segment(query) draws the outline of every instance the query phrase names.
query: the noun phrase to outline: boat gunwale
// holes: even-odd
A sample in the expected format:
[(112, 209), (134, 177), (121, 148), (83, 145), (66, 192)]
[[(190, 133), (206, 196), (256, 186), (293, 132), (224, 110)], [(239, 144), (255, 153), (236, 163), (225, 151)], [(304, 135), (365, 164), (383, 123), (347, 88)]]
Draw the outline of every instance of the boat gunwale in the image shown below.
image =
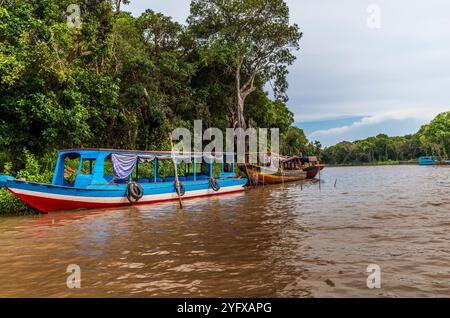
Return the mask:
[[(126, 187), (128, 183), (116, 184), (92, 184), (85, 188), (65, 186), (43, 183), (34, 182), (30, 181), (22, 180), (7, 180), (5, 187), (10, 188), (7, 183), (14, 183), (29, 184), (33, 186), (41, 186), (49, 188), (54, 188), (67, 190), (82, 191), (90, 190), (95, 191), (123, 191)], [(209, 184), (209, 179), (207, 180), (196, 180), (182, 181), (181, 183), (188, 185), (202, 185)], [(141, 185), (166, 185), (173, 184), (173, 181), (166, 182), (160, 182), (152, 183), (154, 182), (146, 183), (138, 183)], [(229, 177), (227, 178), (216, 178), (216, 180), (229, 180), (233, 181), (238, 180), (243, 180), (243, 178), (236, 177), (234, 178)], [(112, 187), (114, 186), (116, 188), (95, 188), (95, 186), (99, 186), (106, 187), (108, 186)], [(156, 186), (150, 188), (155, 189), (159, 189), (166, 188), (161, 186), (156, 188)]]

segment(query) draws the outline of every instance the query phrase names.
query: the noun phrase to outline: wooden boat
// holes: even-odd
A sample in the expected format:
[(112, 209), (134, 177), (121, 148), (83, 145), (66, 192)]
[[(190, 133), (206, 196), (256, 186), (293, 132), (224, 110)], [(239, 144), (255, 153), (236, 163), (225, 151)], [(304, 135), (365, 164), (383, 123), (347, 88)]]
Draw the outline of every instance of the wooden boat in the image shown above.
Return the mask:
[(291, 182), (305, 180), (307, 176), (307, 173), (301, 169), (300, 161), (298, 157), (280, 159), (279, 169), (274, 167), (266, 165), (240, 164), (238, 168), (246, 174), (248, 179), (249, 179), (250, 185), (257, 185), (278, 184), (286, 182)]
[(434, 166), (443, 165), (445, 166), (450, 165), (450, 160), (443, 160), (439, 158), (435, 159), (434, 157), (430, 156), (425, 156), (423, 157), (419, 157), (418, 159), (419, 165), (424, 166)]
[[(234, 162), (230, 164), (221, 164), (221, 170), (219, 176), (213, 178), (213, 168), (212, 161), (205, 162), (200, 154), (190, 154), (188, 159), (192, 159), (192, 163), (184, 163), (185, 173), (179, 177), (180, 187), (175, 186), (175, 176), (164, 177), (160, 175), (160, 163), (166, 160), (174, 161), (181, 165), (181, 160), (187, 160), (186, 154), (178, 157), (168, 152), (139, 151), (102, 149), (71, 149), (59, 151), (52, 182), (48, 184), (34, 183), (6, 178), (4, 182), (7, 189), (21, 200), (40, 211), (46, 213), (55, 211), (126, 206), (138, 204), (147, 204), (165, 201), (178, 200), (180, 195), (183, 199), (188, 199), (216, 195), (223, 195), (243, 191), (248, 179), (238, 177), (234, 172)], [(75, 167), (75, 176), (69, 177), (67, 171)], [(202, 169), (197, 173), (197, 164), (201, 164)], [(229, 158), (235, 155), (224, 154)], [(138, 171), (140, 163), (142, 170)], [(69, 161), (75, 164), (70, 165)]]
[(433, 157), (429, 156), (425, 157), (419, 157), (418, 159), (419, 165), (424, 166), (436, 165), (437, 163)]

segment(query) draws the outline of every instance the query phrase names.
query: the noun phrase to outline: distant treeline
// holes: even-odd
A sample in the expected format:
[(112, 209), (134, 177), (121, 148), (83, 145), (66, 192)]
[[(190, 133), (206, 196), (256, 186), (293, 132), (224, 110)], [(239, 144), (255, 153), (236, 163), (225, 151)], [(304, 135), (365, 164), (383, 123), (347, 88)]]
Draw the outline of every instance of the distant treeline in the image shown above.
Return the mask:
[(450, 112), (439, 114), (430, 124), (422, 126), (420, 130), (416, 134), (398, 137), (390, 137), (384, 134), (381, 134), (375, 137), (371, 137), (353, 142), (344, 141), (339, 143), (334, 146), (326, 148), (319, 153), (324, 162), (332, 164), (358, 164), (382, 162), (415, 160), (417, 157), (425, 155), (432, 155), (444, 158), (449, 158), (450, 152)]
[[(302, 35), (297, 25), (289, 24), (289, 10), (284, 0), (193, 0), (187, 24), (182, 25), (163, 15), (148, 9), (137, 18), (121, 10), (121, 5), (130, 1), (40, 0), (12, 0), (0, 2), (0, 172), (6, 162), (13, 162), (12, 170), (17, 171), (25, 165), (24, 148), (39, 159), (57, 149), (75, 147), (102, 147), (144, 149), (168, 149), (168, 132), (177, 127), (191, 128), (195, 119), (202, 119), (204, 128), (251, 127), (279, 128), (281, 135), (281, 151), (287, 154), (307, 152), (310, 147), (302, 130), (293, 126), (293, 113), (286, 107), (287, 69), (295, 59), (292, 51), (297, 50)], [(273, 88), (274, 99), (264, 89), (269, 82)], [(81, 15), (79, 20), (73, 4), (79, 6)]]

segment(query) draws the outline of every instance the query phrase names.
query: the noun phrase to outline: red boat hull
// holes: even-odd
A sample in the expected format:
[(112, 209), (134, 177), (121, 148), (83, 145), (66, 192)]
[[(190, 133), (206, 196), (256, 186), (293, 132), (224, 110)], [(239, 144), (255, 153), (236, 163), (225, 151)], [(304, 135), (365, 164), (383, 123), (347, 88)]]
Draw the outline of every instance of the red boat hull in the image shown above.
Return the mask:
[[(45, 194), (39, 195), (29, 195), (15, 192), (14, 190), (7, 188), (9, 191), (24, 202), (43, 213), (47, 213), (59, 211), (64, 211), (86, 209), (109, 208), (136, 205), (141, 205), (158, 203), (178, 200), (178, 197), (167, 199), (158, 199), (156, 198), (149, 201), (141, 201), (133, 203), (126, 202), (122, 203), (116, 202), (117, 203), (99, 202), (85, 202), (73, 200), (65, 200), (46, 197)], [(242, 192), (245, 190), (242, 186), (240, 189), (227, 190), (226, 188), (222, 188), (222, 192), (205, 192), (205, 194), (187, 196), (182, 199), (187, 200), (205, 197), (215, 196)]]

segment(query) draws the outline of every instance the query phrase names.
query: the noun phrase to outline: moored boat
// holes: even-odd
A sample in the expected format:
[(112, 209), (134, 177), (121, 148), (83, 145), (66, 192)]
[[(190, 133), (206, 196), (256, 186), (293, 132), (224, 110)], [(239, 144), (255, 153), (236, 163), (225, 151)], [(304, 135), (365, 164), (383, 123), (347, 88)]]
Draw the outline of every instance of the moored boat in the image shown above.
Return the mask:
[(434, 159), (433, 157), (429, 156), (423, 156), (418, 158), (419, 165), (426, 166), (432, 165), (436, 165), (437, 163)]
[(306, 172), (302, 170), (299, 156), (290, 158), (280, 158), (279, 163), (279, 167), (272, 166), (268, 163), (265, 165), (243, 164), (239, 165), (240, 170), (244, 172), (247, 176), (251, 185), (257, 185), (278, 184), (286, 182), (292, 182), (305, 180), (307, 176)]
[(450, 160), (443, 160), (440, 158), (435, 158), (431, 156), (423, 156), (418, 158), (419, 165), (424, 166), (446, 165), (450, 165)]
[[(243, 191), (248, 179), (237, 177), (234, 171), (234, 163), (226, 164), (222, 163), (219, 175), (213, 176), (213, 164), (212, 160), (205, 162), (201, 154), (190, 154), (191, 163), (181, 163), (187, 159), (186, 154), (178, 156), (168, 152), (140, 151), (101, 149), (72, 149), (59, 151), (52, 182), (45, 184), (9, 179), (4, 180), (6, 188), (17, 197), (26, 203), (42, 212), (46, 213), (55, 211), (126, 206), (137, 204), (147, 204), (165, 201), (177, 200), (181, 197), (187, 199), (216, 195), (223, 195)], [(184, 171), (178, 177), (180, 184), (176, 185), (174, 175), (167, 175), (168, 165), (164, 165), (164, 161), (175, 161), (179, 166), (183, 165)], [(234, 155), (223, 154), (234, 159)]]

